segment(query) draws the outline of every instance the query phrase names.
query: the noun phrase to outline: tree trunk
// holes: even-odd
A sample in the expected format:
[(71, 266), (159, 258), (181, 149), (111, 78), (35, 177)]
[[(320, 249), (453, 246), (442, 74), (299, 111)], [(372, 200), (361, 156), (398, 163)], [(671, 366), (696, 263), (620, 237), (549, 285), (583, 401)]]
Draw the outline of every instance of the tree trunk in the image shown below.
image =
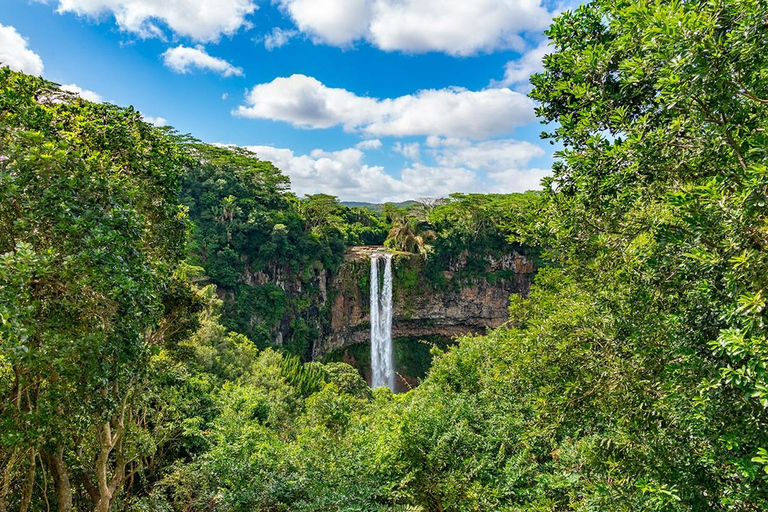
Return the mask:
[(6, 466), (3, 472), (3, 477), (2, 486), (0, 489), (0, 512), (8, 512), (6, 498), (8, 496), (13, 475), (12, 471), (17, 459), (18, 452), (14, 451), (10, 455)]
[(91, 500), (94, 504), (98, 502), (99, 496), (98, 491), (89, 478), (84, 472), (83, 472), (78, 475), (78, 479), (85, 489), (87, 493)]
[[(99, 498), (94, 507), (94, 512), (108, 512), (119, 487), (125, 480), (125, 473), (126, 463), (123, 457), (123, 437), (125, 430), (124, 422), (125, 418), (125, 406), (116, 422), (116, 428), (114, 432), (109, 421), (103, 425), (100, 437), (100, 451), (96, 463), (97, 486)], [(110, 478), (110, 455), (113, 451), (116, 453), (113, 472)]]
[(20, 512), (27, 512), (31, 503), (34, 486), (35, 473), (36, 469), (36, 451), (34, 448), (30, 450), (30, 455), (29, 468), (26, 482), (22, 491), (22, 498), (20, 506)]
[(50, 470), (53, 477), (57, 500), (57, 512), (72, 512), (72, 490), (67, 469), (63, 460), (63, 447), (58, 447), (55, 456), (43, 451), (44, 459)]
[(111, 497), (109, 497), (103, 496), (97, 503), (94, 509), (94, 512), (108, 512), (110, 507)]

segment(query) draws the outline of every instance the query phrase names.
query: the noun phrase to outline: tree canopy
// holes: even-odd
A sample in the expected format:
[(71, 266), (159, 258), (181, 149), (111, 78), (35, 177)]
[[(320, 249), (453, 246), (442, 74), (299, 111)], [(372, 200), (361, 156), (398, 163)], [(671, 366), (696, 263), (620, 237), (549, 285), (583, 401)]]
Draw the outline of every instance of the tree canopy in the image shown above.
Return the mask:
[[(555, 17), (547, 33), (552, 43), (531, 94), (546, 125), (544, 136), (562, 148), (543, 192), (518, 195), (453, 195), (441, 204), (384, 209), (382, 216), (319, 194), (300, 199), (287, 192), (287, 180), (275, 167), (242, 150), (209, 146), (145, 124), (134, 110), (84, 102), (39, 79), (0, 69), (0, 393), (0, 510), (32, 510), (245, 511), (755, 511), (768, 509), (768, 331), (765, 306), (768, 275), (768, 80), (768, 4), (758, 0), (678, 1), (596, 0)], [(294, 295), (258, 279), (269, 274), (307, 286), (314, 272), (339, 265), (346, 244), (383, 243), (388, 236), (390, 246), (426, 254), (425, 268), (463, 256), (473, 260), (533, 246), (541, 265), (529, 296), (511, 298), (509, 323), (485, 335), (463, 337), (447, 350), (433, 349), (434, 363), (421, 385), (403, 395), (368, 388), (353, 368), (342, 363), (302, 362), (298, 356), (314, 333), (304, 322), (314, 291)], [(293, 312), (295, 344), (269, 348), (273, 326)]]

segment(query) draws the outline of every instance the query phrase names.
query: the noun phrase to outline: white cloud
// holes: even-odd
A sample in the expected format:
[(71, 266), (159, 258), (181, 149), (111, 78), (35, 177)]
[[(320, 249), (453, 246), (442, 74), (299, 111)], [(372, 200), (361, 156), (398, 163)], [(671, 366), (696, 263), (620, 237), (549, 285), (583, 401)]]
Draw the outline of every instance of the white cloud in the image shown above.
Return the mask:
[(539, 0), (516, 0), (380, 0), (375, 2), (375, 11), (370, 27), (371, 38), (378, 47), (385, 50), (401, 50), (411, 52), (439, 51), (451, 54), (466, 55), (502, 48), (519, 48), (523, 43), (518, 33), (543, 29), (550, 22), (550, 15)]
[(404, 143), (396, 142), (393, 146), (394, 151), (401, 154), (410, 160), (416, 162), (420, 161), (420, 145), (418, 142), (408, 143)]
[(509, 169), (491, 172), (488, 173), (488, 177), (497, 185), (499, 191), (504, 192), (521, 192), (541, 189), (541, 180), (546, 176), (551, 175), (552, 169), (534, 168), (528, 169)]
[(431, 136), (426, 137), (425, 145), (430, 148), (443, 147), (466, 146), (472, 143), (466, 139), (449, 137)]
[(42, 60), (39, 55), (27, 48), (27, 40), (20, 35), (13, 26), (5, 26), (0, 23), (0, 66), (7, 66), (11, 69), (33, 75), (42, 75), (44, 67)]
[(358, 149), (366, 150), (373, 149), (380, 149), (383, 145), (380, 139), (369, 139), (367, 140), (363, 140), (354, 146)]
[(295, 126), (310, 128), (328, 128), (340, 124), (348, 125), (350, 129), (366, 123), (366, 119), (371, 117), (371, 111), (376, 109), (377, 101), (369, 98), (359, 97), (347, 90), (336, 88), (328, 88), (314, 78), (298, 74), (285, 78), (276, 78), (271, 82), (255, 86), (245, 97), (249, 106), (240, 106), (235, 112), (243, 117), (262, 118), (289, 122)]
[[(502, 158), (498, 156), (482, 158), (482, 165), (471, 165), (467, 159), (496, 151), (481, 145), (481, 149), (463, 154), (466, 158), (453, 157), (453, 162), (445, 155), (442, 161), (431, 164), (416, 162), (406, 166), (396, 175), (385, 172), (384, 167), (367, 165), (364, 161), (364, 152), (357, 148), (351, 148), (338, 151), (326, 151), (317, 149), (305, 155), (298, 155), (289, 149), (266, 146), (247, 146), (261, 159), (270, 161), (290, 177), (293, 191), (299, 195), (322, 193), (334, 194), (344, 200), (374, 201), (399, 201), (421, 197), (443, 197), (455, 192), (518, 192), (539, 188), (539, 180), (550, 172), (544, 169), (525, 169), (533, 151), (520, 153)], [(462, 141), (463, 148), (468, 150), (475, 146), (471, 141)], [(513, 149), (515, 141), (498, 141)], [(446, 147), (445, 151), (453, 151), (455, 147)]]
[(157, 117), (147, 116), (142, 114), (142, 119), (147, 122), (159, 127), (168, 125), (168, 121), (165, 118), (161, 117)]
[[(434, 149), (430, 151), (438, 165), (449, 167), (461, 166), (477, 170), (495, 171), (526, 167), (532, 158), (544, 156), (545, 152), (541, 147), (526, 141), (506, 140), (497, 140), (474, 143), (467, 141), (442, 139), (441, 149)], [(430, 142), (434, 143), (434, 139)]]
[(285, 45), (294, 37), (299, 33), (295, 30), (285, 30), (278, 27), (275, 27), (272, 32), (264, 37), (264, 44), (266, 49), (270, 51), (276, 48), (279, 48)]
[(293, 191), (299, 196), (321, 192), (331, 194), (347, 200), (377, 201), (384, 196), (406, 193), (401, 183), (385, 173), (383, 167), (363, 164), (363, 152), (355, 148), (332, 152), (316, 150), (307, 155), (295, 155), (292, 150), (267, 146), (247, 146), (261, 159), (270, 161), (290, 177)]
[(402, 170), (400, 182), (403, 186), (404, 190), (393, 196), (383, 199), (387, 201), (400, 201), (425, 197), (446, 197), (452, 193), (459, 192), (470, 193), (489, 192), (488, 186), (476, 172), (463, 168), (451, 168), (430, 166), (420, 163), (416, 163)]
[(543, 71), (543, 59), (545, 55), (552, 52), (552, 49), (548, 46), (549, 40), (544, 40), (541, 44), (525, 53), (520, 59), (508, 62), (505, 66), (505, 70), (504, 77), (499, 81), (491, 81), (490, 87), (510, 87), (514, 86), (518, 91), (524, 92), (528, 92), (531, 88), (529, 81), (531, 75)]
[(103, 102), (102, 96), (95, 92), (87, 89), (83, 89), (75, 84), (64, 84), (60, 86), (61, 91), (62, 90), (73, 93), (88, 101), (95, 103), (99, 103)]
[(215, 41), (222, 35), (231, 35), (244, 26), (249, 26), (246, 17), (258, 8), (254, 0), (59, 0), (58, 13), (71, 12), (81, 16), (97, 17), (112, 14), (121, 30), (134, 33), (144, 38), (153, 37), (165, 38), (165, 32), (160, 23), (169, 28), (173, 33), (203, 42)]
[(224, 101), (228, 99), (229, 95), (228, 93), (223, 93), (221, 97), (222, 100)]
[(541, 147), (526, 141), (518, 141), (509, 139), (475, 142), (465, 139), (431, 137), (426, 140), (426, 146), (430, 148), (427, 153), (439, 168), (462, 168), (471, 170), (483, 177), (484, 186), (478, 191), (505, 193), (539, 189), (541, 179), (551, 173), (551, 169), (529, 168), (530, 160), (547, 155), (546, 151)]
[(308, 34), (317, 42), (323, 42), (338, 46), (344, 46), (359, 38), (366, 36), (371, 16), (371, 0), (279, 0), (280, 5), (287, 11), (301, 31)]
[(543, 30), (548, 24), (552, 16), (539, 0), (297, 0), (278, 0), (283, 9), (287, 11), (301, 31), (308, 34), (316, 41), (343, 47), (363, 38), (382, 50), (416, 53), (436, 51), (454, 55), (467, 55), (504, 48), (522, 48), (524, 44), (521, 33)]
[(328, 128), (340, 125), (347, 131), (359, 131), (372, 136), (394, 136), (436, 135), (482, 139), (510, 132), (517, 126), (525, 125), (535, 120), (533, 101), (523, 95), (504, 88), (474, 91), (458, 88), (419, 91), (415, 94), (389, 99), (362, 97), (344, 89), (328, 87), (312, 77), (296, 74), (286, 78), (276, 78), (271, 82), (257, 85), (246, 96), (247, 106), (240, 106), (234, 113), (243, 117), (267, 119), (288, 122), (297, 127), (310, 128)]
[(209, 55), (202, 46), (190, 47), (181, 45), (167, 50), (162, 54), (166, 66), (178, 73), (186, 74), (191, 72), (195, 69), (214, 72), (226, 77), (233, 76), (243, 76), (243, 69), (234, 66), (225, 60)]

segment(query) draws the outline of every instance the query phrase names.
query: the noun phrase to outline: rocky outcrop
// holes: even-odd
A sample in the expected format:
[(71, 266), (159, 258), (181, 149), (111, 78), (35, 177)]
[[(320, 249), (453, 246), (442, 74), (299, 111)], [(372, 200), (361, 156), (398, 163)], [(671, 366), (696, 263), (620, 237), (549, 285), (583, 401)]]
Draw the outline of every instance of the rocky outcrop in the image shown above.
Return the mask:
[[(527, 295), (535, 268), (532, 260), (515, 250), (499, 258), (485, 257), (485, 272), (473, 277), (467, 277), (465, 270), (470, 256), (465, 253), (448, 263), (439, 286), (424, 278), (421, 271), (424, 262), (417, 255), (397, 254), (394, 260), (394, 294), (393, 337), (417, 337), (438, 336), (450, 338), (470, 333), (483, 333), (489, 328), (495, 328), (507, 321), (509, 298), (512, 294)], [(364, 247), (350, 250), (340, 270), (329, 282), (330, 318), (327, 327), (314, 344), (311, 355), (315, 359), (348, 346), (369, 342), (369, 256), (375, 247)]]

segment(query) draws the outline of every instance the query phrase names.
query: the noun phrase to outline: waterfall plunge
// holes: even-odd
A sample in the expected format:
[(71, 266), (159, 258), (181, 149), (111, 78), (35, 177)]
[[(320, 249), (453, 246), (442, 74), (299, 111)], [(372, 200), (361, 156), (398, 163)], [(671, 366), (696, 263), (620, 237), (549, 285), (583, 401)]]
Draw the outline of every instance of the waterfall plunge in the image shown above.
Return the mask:
[[(375, 253), (371, 255), (370, 296), (371, 351), (372, 381), (370, 385), (374, 388), (385, 386), (394, 391), (395, 378), (393, 348), (391, 335), (392, 315), (392, 254)], [(381, 293), (379, 287), (379, 262), (384, 259), (384, 277)]]

